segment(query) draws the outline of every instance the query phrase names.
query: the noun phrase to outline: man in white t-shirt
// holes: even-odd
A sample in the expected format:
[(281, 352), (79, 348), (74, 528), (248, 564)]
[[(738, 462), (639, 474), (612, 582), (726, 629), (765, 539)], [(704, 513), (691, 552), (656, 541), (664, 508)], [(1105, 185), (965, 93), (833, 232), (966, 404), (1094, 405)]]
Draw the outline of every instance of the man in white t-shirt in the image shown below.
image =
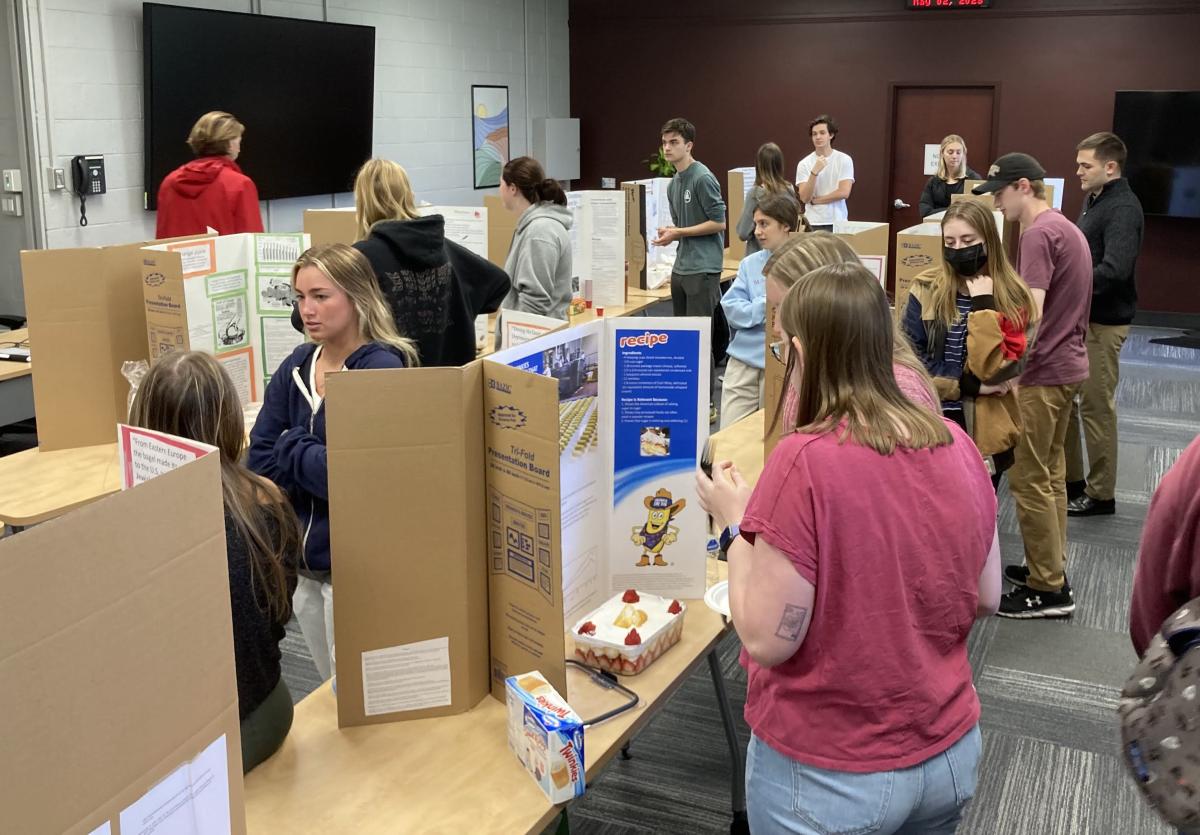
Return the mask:
[(820, 115), (810, 123), (810, 135), (815, 150), (799, 162), (796, 173), (796, 186), (799, 199), (804, 204), (806, 217), (814, 230), (832, 231), (834, 222), (848, 220), (847, 202), (854, 182), (853, 160), (850, 156), (831, 147), (838, 132), (836, 123), (830, 115)]

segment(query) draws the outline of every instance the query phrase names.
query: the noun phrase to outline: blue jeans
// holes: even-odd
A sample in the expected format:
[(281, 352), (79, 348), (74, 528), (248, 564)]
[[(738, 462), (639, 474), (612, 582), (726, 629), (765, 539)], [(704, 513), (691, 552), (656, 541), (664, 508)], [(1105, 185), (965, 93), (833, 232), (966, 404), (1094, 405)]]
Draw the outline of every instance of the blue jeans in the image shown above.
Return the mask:
[(748, 750), (747, 772), (747, 809), (751, 831), (757, 835), (788, 833), (795, 835), (885, 835), (897, 834), (951, 835), (957, 828), (964, 807), (974, 794), (981, 751), (981, 736), (977, 725), (949, 749), (911, 768), (886, 772), (856, 773), (827, 770), (803, 764), (779, 753), (753, 735)]

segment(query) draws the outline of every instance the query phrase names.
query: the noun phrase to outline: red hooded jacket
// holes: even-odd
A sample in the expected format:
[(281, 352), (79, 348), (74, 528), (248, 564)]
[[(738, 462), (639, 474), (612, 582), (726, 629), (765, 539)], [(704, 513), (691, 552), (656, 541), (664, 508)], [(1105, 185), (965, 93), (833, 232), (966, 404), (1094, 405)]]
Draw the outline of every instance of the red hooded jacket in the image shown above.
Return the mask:
[(256, 186), (234, 161), (224, 156), (209, 156), (196, 159), (180, 167), (164, 178), (158, 192), (157, 229), (156, 237), (163, 238), (204, 234), (210, 226), (223, 235), (263, 231)]

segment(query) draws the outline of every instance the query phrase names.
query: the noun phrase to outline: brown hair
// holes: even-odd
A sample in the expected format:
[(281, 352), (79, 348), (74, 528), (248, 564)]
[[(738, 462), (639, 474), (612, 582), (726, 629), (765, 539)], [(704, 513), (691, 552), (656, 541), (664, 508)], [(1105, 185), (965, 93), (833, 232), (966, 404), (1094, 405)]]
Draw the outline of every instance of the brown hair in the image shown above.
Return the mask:
[(1092, 134), (1076, 145), (1076, 150), (1091, 150), (1101, 163), (1113, 162), (1117, 164), (1118, 169), (1123, 169), (1127, 156), (1127, 148), (1125, 144), (1115, 133), (1104, 131)]
[[(958, 135), (952, 134), (946, 136), (941, 142), (939, 147), (938, 166), (936, 176), (944, 182), (952, 177), (957, 180), (964, 179), (968, 173), (967, 156), (967, 146), (964, 139)], [(953, 144), (958, 144), (962, 146), (963, 151), (958, 172), (949, 172), (946, 167), (944, 152), (947, 146)]]
[(254, 474), (240, 463), (245, 443), (245, 429), (242, 408), (235, 386), (222, 366), (212, 356), (198, 352), (175, 352), (160, 358), (150, 369), (139, 386), (130, 409), (130, 424), (209, 444), (219, 449), (223, 506), (247, 545), (256, 601), (265, 601), (265, 608), (274, 623), (285, 623), (291, 616), (288, 563), (303, 552), (300, 525), (288, 500), (271, 481)]
[[(857, 254), (844, 240), (829, 232), (821, 231), (792, 236), (772, 253), (764, 265), (763, 272), (765, 277), (776, 282), (782, 289), (789, 290), (807, 274), (833, 264), (862, 264)], [(892, 347), (893, 361), (917, 374), (928, 391), (933, 402), (938, 401), (927, 371), (923, 363), (915, 354), (910, 343), (899, 330), (892, 328)], [(781, 409), (776, 415), (776, 420), (782, 413)]]
[[(887, 299), (878, 281), (860, 262), (828, 265), (805, 275), (790, 289), (779, 310), (782, 331), (800, 341), (802, 358), (795, 430), (808, 434), (838, 433), (839, 442), (851, 441), (890, 456), (899, 446), (917, 450), (952, 444), (952, 436), (938, 415), (908, 399), (900, 390), (893, 371), (893, 322)], [(788, 353), (787, 372), (790, 377), (798, 358), (796, 350)], [(783, 411), (785, 394), (780, 398), (779, 411)]]
[(244, 125), (229, 113), (221, 111), (211, 111), (200, 117), (189, 132), (187, 143), (196, 156), (223, 156), (228, 154), (228, 147), (230, 142), (242, 136), (244, 132)]
[(838, 134), (838, 127), (836, 121), (829, 114), (822, 114), (813, 119), (808, 126), (810, 134), (815, 126), (821, 124), (825, 124), (830, 135), (830, 145)]
[[(755, 186), (762, 187), (769, 193), (781, 194), (786, 193), (794, 193), (794, 187), (785, 174), (785, 162), (783, 153), (779, 146), (772, 142), (766, 142), (758, 148), (756, 159), (756, 167)], [(790, 227), (796, 229), (795, 224)]]
[(562, 206), (567, 206), (567, 199), (564, 191), (558, 181), (546, 177), (542, 167), (538, 161), (528, 156), (521, 156), (510, 161), (503, 167), (502, 178), (505, 183), (515, 186), (525, 199), (532, 204), (547, 201)]
[(374, 271), (367, 257), (351, 246), (339, 243), (315, 246), (305, 251), (293, 266), (291, 284), (294, 291), (298, 272), (307, 267), (316, 267), (348, 296), (357, 314), (360, 337), (368, 342), (378, 342), (395, 348), (402, 354), (407, 365), (411, 367), (419, 364), (418, 354), (414, 342), (400, 335), (389, 307), (382, 294)]
[(799, 204), (791, 194), (786, 193), (769, 193), (757, 203), (757, 211), (785, 226), (791, 231), (796, 231), (799, 224)]
[(1038, 199), (1042, 200), (1046, 200), (1046, 189), (1044, 179), (1037, 179), (1035, 180), (1030, 180), (1030, 189), (1033, 196)]
[(369, 236), (371, 228), (377, 223), (390, 220), (412, 220), (418, 217), (411, 185), (405, 169), (395, 161), (376, 158), (365, 162), (356, 173), (354, 185), (356, 222), (358, 239), (362, 240)]
[(660, 131), (660, 135), (665, 135), (669, 133), (677, 133), (683, 138), (684, 142), (694, 142), (696, 133), (694, 125), (684, 118), (677, 117), (668, 120), (662, 127)]
[[(942, 229), (949, 222), (956, 219), (964, 222), (980, 235), (987, 255), (987, 261), (980, 273), (993, 279), (993, 293), (997, 310), (1008, 319), (1023, 326), (1036, 317), (1036, 306), (1028, 287), (1014, 269), (1004, 249), (992, 212), (977, 200), (952, 203), (946, 211), (941, 222)], [(957, 275), (952, 267), (943, 260), (942, 269), (934, 282), (931, 296), (932, 318), (948, 329), (959, 320), (956, 304), (956, 295), (965, 289), (965, 279)]]

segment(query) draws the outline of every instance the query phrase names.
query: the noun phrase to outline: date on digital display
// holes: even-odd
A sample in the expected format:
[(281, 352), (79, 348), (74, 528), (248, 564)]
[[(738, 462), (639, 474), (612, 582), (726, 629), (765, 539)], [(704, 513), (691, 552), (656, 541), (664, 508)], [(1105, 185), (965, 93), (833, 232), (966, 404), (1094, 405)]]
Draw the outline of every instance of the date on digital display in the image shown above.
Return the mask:
[(991, 0), (906, 0), (906, 8), (920, 10), (933, 9), (991, 8)]

